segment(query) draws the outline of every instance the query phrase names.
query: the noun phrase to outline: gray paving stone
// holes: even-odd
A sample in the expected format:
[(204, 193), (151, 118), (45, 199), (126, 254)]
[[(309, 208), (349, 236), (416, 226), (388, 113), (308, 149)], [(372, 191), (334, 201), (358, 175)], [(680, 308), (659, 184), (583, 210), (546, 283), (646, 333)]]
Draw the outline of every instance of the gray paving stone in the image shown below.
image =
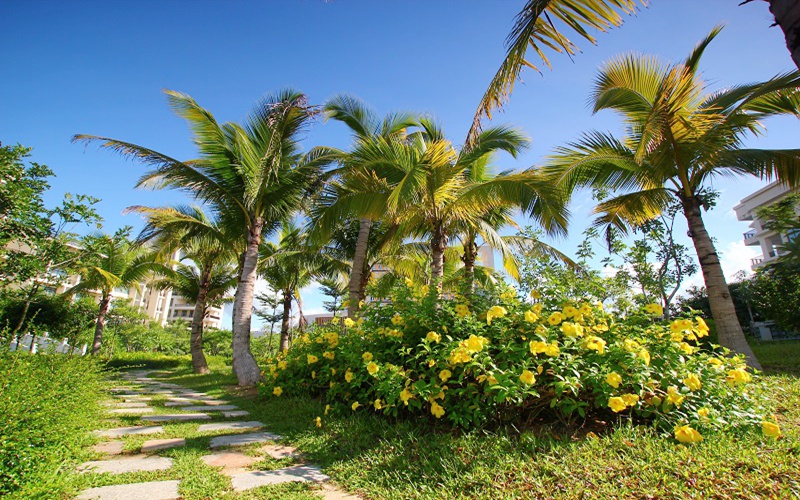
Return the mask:
[(299, 457), (299, 454), (295, 448), (291, 446), (276, 445), (268, 444), (261, 448), (263, 452), (272, 458), (279, 460), (289, 458), (295, 459)]
[(131, 472), (164, 470), (169, 469), (172, 465), (172, 459), (164, 457), (137, 455), (135, 456), (117, 459), (93, 461), (87, 462), (83, 464), (79, 467), (79, 471), (83, 473), (104, 473), (119, 474)]
[(178, 491), (179, 480), (173, 480), (171, 481), (158, 481), (99, 487), (84, 490), (75, 500), (176, 500), (180, 498)]
[(120, 437), (128, 435), (143, 435), (154, 434), (164, 432), (164, 428), (161, 426), (135, 426), (131, 427), (125, 427), (94, 431), (97, 435), (105, 437)]
[(247, 467), (258, 461), (258, 457), (248, 455), (241, 452), (231, 451), (212, 454), (200, 457), (206, 464), (213, 467), (222, 467), (222, 473), (228, 475), (246, 471)]
[(238, 410), (239, 407), (232, 405), (224, 405), (212, 406), (199, 405), (195, 406), (188, 406), (180, 408), (183, 411), (207, 411), (211, 412), (226, 411)]
[(168, 439), (159, 439), (146, 441), (141, 448), (141, 453), (150, 453), (155, 451), (177, 447), (185, 446), (186, 442), (184, 438), (170, 438)]
[(207, 399), (210, 397), (206, 394), (197, 392), (190, 391), (186, 392), (181, 392), (177, 394), (178, 396), (182, 397), (198, 399), (198, 398), (203, 399)]
[(251, 433), (235, 435), (225, 435), (212, 438), (209, 446), (211, 449), (229, 446), (242, 446), (255, 443), (260, 443), (278, 440), (283, 437), (267, 432), (259, 432), (257, 433)]
[(102, 453), (110, 455), (118, 455), (122, 454), (124, 447), (124, 443), (121, 441), (107, 441), (109, 442), (99, 443), (94, 445), (92, 449), (96, 452)]
[(329, 480), (329, 477), (321, 472), (319, 468), (309, 465), (300, 465), (296, 466), (272, 471), (260, 471), (246, 472), (233, 475), (231, 479), (232, 486), (235, 491), (242, 491), (262, 486), (278, 484), (289, 482), (310, 482), (321, 483)]
[(204, 399), (201, 399), (197, 402), (204, 404), (214, 406), (224, 405), (228, 405), (230, 403), (227, 401), (211, 398), (212, 399), (206, 398)]
[(154, 408), (146, 407), (144, 408), (125, 408), (110, 410), (110, 413), (120, 415), (139, 415), (147, 413), (152, 413)]
[(237, 410), (233, 411), (225, 411), (223, 412), (223, 416), (227, 418), (237, 417), (241, 417), (249, 415), (249, 412), (244, 410)]
[(149, 415), (141, 417), (143, 421), (158, 422), (180, 421), (201, 420), (210, 420), (211, 416), (204, 413), (188, 413), (186, 414), (171, 414)]
[(201, 424), (198, 428), (198, 432), (206, 432), (226, 430), (235, 430), (254, 429), (264, 427), (264, 424), (258, 421), (247, 421), (245, 422), (224, 422), (208, 424)]

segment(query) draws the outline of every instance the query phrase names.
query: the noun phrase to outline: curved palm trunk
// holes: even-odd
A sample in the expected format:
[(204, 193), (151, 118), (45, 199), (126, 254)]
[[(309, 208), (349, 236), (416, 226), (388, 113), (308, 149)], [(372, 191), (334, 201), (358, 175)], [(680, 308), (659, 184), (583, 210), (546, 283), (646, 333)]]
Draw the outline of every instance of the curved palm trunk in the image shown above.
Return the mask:
[(105, 323), (110, 304), (110, 294), (104, 291), (99, 304), (97, 320), (96, 318), (95, 332), (91, 354), (94, 355), (99, 353), (102, 345), (102, 340)]
[(769, 0), (770, 7), (769, 8), (774, 17), (776, 22), (781, 28), (784, 33), (787, 47), (796, 66), (800, 69), (800, 1), (796, 0)]
[(349, 294), (348, 318), (356, 318), (358, 310), (358, 305), (361, 299), (361, 295), (362, 285), (369, 235), (371, 229), (372, 221), (366, 218), (360, 220), (358, 233), (350, 278), (348, 286)]
[(742, 329), (737, 317), (734, 304), (714, 245), (706, 229), (702, 218), (700, 202), (696, 197), (682, 199), (683, 210), (687, 220), (691, 236), (703, 274), (712, 313), (718, 335), (719, 344), (735, 352), (744, 354), (747, 362), (751, 367), (761, 369), (760, 365), (746, 340)]
[(476, 252), (474, 235), (469, 234), (464, 243), (464, 252), (462, 257), (462, 261), (464, 264), (465, 288), (467, 296), (471, 296), (474, 291), (475, 270)]
[(256, 384), (260, 379), (260, 370), (251, 351), (250, 344), (252, 308), (254, 293), (254, 288), (257, 275), (258, 252), (263, 224), (262, 220), (257, 220), (253, 227), (249, 230), (247, 247), (243, 256), (238, 284), (234, 299), (232, 344), (233, 370), (236, 375), (240, 386), (248, 386)]
[(447, 243), (447, 238), (440, 224), (434, 227), (431, 243), (431, 275), (432, 281), (439, 290), (441, 290), (444, 271), (444, 255)]
[(190, 349), (193, 371), (197, 374), (205, 374), (210, 373), (206, 359), (204, 355), (202, 344), (203, 340), (203, 322), (206, 312), (206, 306), (211, 270), (211, 266), (206, 264), (205, 268), (202, 273), (191, 324)]
[(284, 351), (288, 350), (289, 346), (290, 320), (291, 318), (291, 310), (292, 294), (284, 290), (282, 322), (280, 344), (280, 351)]

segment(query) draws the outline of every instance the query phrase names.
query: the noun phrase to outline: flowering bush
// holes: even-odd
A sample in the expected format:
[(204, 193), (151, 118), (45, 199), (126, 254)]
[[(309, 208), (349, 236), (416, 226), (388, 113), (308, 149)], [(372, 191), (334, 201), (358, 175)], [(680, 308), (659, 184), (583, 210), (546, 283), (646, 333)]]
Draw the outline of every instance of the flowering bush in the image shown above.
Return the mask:
[(545, 309), (540, 302), (532, 305), (520, 301), (512, 289), (497, 296), (479, 295), (469, 303), (460, 298), (437, 299), (421, 290), (399, 286), (389, 304), (369, 304), (359, 322), (318, 328), (298, 338), (290, 350), (268, 360), (262, 392), (274, 396), (310, 393), (327, 399), (327, 411), (372, 411), (392, 417), (426, 415), (469, 429), (489, 422), (547, 414), (563, 419), (620, 415), (670, 431), (681, 442), (699, 442), (707, 431), (761, 424), (766, 434), (778, 437), (780, 430), (775, 424), (762, 418), (760, 408), (746, 390), (751, 377), (741, 357), (730, 357), (722, 348), (698, 349), (697, 341), (709, 333), (703, 318), (680, 318), (669, 323), (656, 321), (662, 310), (651, 305), (624, 319), (605, 312), (600, 304), (564, 304), (557, 310)]

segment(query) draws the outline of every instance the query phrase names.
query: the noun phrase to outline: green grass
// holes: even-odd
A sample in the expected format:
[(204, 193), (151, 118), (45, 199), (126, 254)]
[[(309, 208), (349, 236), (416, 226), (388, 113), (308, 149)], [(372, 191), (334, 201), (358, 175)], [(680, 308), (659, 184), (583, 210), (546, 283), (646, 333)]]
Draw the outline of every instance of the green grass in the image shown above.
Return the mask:
[(312, 425), (314, 417), (323, 415), (324, 402), (300, 398), (263, 398), (239, 391), (229, 368), (216, 359), (212, 364), (212, 374), (197, 376), (185, 365), (162, 379), (198, 389), (238, 405), (297, 447), (345, 489), (372, 498), (644, 498), (790, 498), (800, 496), (800, 374), (798, 370), (800, 341), (754, 345), (766, 373), (754, 387), (754, 396), (763, 399), (780, 422), (785, 436), (777, 441), (763, 437), (759, 431), (710, 435), (701, 444), (685, 446), (650, 429), (624, 423), (608, 425), (599, 437), (586, 438), (586, 429), (570, 429), (554, 424), (521, 434), (514, 429), (458, 433), (424, 423), (390, 421), (365, 413), (326, 416), (321, 430)]

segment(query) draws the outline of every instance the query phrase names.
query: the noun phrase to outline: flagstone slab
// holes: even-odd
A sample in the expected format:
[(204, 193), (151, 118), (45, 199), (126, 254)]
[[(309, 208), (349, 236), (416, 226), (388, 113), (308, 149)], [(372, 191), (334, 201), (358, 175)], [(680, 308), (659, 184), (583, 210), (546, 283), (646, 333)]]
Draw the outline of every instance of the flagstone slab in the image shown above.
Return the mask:
[(131, 427), (126, 427), (95, 431), (96, 435), (107, 437), (120, 437), (128, 435), (143, 435), (154, 434), (164, 432), (164, 428), (161, 426), (135, 426)]
[(204, 399), (200, 399), (198, 402), (203, 404), (213, 406), (228, 405), (231, 404), (227, 401), (216, 399), (210, 398), (212, 399), (206, 398)]
[(231, 479), (232, 486), (235, 491), (243, 491), (262, 486), (280, 484), (288, 482), (311, 482), (320, 483), (329, 480), (329, 477), (321, 472), (320, 468), (309, 465), (300, 465), (283, 469), (268, 471), (258, 471), (246, 472), (233, 475)]
[(208, 424), (201, 424), (198, 428), (198, 432), (208, 432), (226, 430), (235, 430), (254, 429), (264, 427), (264, 424), (258, 421), (247, 421), (245, 422), (224, 422)]
[(233, 405), (225, 405), (211, 406), (200, 405), (196, 406), (188, 406), (180, 408), (183, 411), (207, 411), (211, 412), (226, 411), (236, 410), (240, 407)]
[(107, 441), (109, 442), (99, 443), (94, 445), (92, 449), (96, 452), (103, 453), (109, 455), (118, 455), (122, 454), (124, 447), (124, 443), (121, 441)]
[(168, 470), (172, 465), (172, 458), (153, 456), (137, 455), (129, 457), (116, 459), (92, 461), (82, 464), (79, 468), (80, 473), (104, 473), (119, 474), (133, 472), (149, 471)]
[(257, 433), (251, 433), (235, 435), (225, 435), (212, 438), (209, 446), (211, 449), (230, 446), (243, 446), (256, 443), (262, 443), (281, 439), (283, 437), (267, 432), (259, 432)]
[(181, 421), (202, 420), (211, 420), (211, 416), (204, 413), (187, 413), (185, 414), (171, 414), (149, 415), (142, 417), (142, 421), (159, 422)]
[(83, 491), (75, 500), (176, 500), (180, 498), (178, 490), (179, 480), (172, 480), (170, 481), (158, 481), (108, 486), (91, 488)]
[(279, 460), (290, 458), (295, 459), (299, 457), (299, 452), (298, 454), (297, 449), (291, 446), (275, 445), (269, 444), (262, 447), (261, 450), (266, 454), (272, 458)]
[(248, 416), (250, 412), (243, 410), (236, 410), (234, 411), (225, 411), (223, 412), (223, 416), (227, 418), (238, 417)]
[(141, 453), (150, 453), (155, 451), (177, 447), (185, 446), (186, 442), (184, 438), (171, 438), (167, 439), (163, 439), (149, 440), (144, 443), (141, 448)]
[(178, 395), (182, 397), (198, 399), (198, 398), (203, 399), (208, 399), (209, 397), (208, 395), (204, 393), (193, 392), (189, 391), (191, 392), (181, 392), (175, 395)]
[(147, 407), (142, 408), (125, 408), (110, 410), (110, 413), (120, 415), (139, 415), (147, 413), (151, 413), (154, 411), (153, 408)]
[(246, 471), (247, 467), (258, 461), (258, 457), (250, 456), (240, 452), (221, 452), (200, 457), (206, 464), (213, 467), (222, 467), (222, 474), (231, 475)]
[(128, 402), (116, 403), (114, 406), (119, 409), (132, 408), (148, 408), (148, 404), (146, 402), (138, 401)]

